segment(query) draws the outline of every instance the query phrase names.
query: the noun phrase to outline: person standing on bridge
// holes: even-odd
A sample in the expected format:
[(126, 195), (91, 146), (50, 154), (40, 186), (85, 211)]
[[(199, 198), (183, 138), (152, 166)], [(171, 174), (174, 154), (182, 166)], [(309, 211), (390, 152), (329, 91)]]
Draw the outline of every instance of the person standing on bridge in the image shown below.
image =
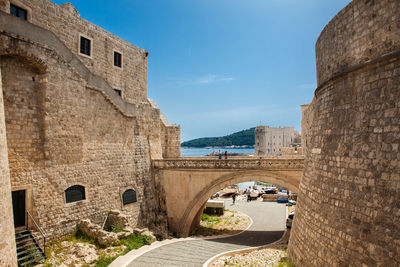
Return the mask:
[(224, 153), (225, 159), (229, 158), (228, 157), (228, 152), (226, 150)]
[(222, 158), (222, 154), (220, 149), (219, 152), (218, 156), (221, 161)]

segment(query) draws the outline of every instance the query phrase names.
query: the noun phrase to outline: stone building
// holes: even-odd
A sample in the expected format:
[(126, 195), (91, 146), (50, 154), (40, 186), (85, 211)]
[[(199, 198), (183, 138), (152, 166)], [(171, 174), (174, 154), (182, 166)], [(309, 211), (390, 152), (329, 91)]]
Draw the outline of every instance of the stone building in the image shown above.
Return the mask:
[(72, 232), (79, 219), (88, 218), (97, 223), (102, 222), (109, 210), (118, 209), (128, 215), (131, 226), (147, 226), (159, 216), (159, 200), (151, 170), (151, 159), (180, 156), (180, 127), (168, 123), (155, 103), (147, 98), (147, 52), (115, 36), (82, 18), (70, 3), (59, 5), (47, 0), (0, 0), (0, 62), (1, 66), (0, 123), (0, 208), (3, 219), (0, 223), (0, 266), (16, 266), (14, 227), (26, 227), (28, 211), (50, 239)]
[(316, 44), (317, 86), (312, 103), (304, 110), (302, 132), (306, 155), (303, 174), (299, 190), (296, 212), (287, 253), (296, 266), (400, 266), (400, 138), (400, 0), (367, 1), (363, 0), (353, 0), (324, 28)]
[(270, 156), (281, 155), (283, 147), (289, 147), (292, 143), (298, 134), (293, 127), (283, 127), (275, 128), (267, 126), (257, 126), (255, 130), (255, 150), (254, 155), (266, 155)]

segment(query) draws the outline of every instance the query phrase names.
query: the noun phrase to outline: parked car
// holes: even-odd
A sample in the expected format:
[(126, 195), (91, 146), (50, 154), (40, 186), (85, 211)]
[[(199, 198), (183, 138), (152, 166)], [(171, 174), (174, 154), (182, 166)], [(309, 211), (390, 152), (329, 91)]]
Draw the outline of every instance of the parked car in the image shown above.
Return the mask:
[(289, 202), (288, 199), (281, 199), (283, 198), (275, 200), (278, 202), (276, 203), (288, 203)]
[(267, 189), (269, 190), (265, 190), (265, 194), (276, 194), (276, 190), (272, 189)]
[(295, 211), (292, 211), (288, 216), (288, 217), (286, 221), (286, 226), (287, 228), (291, 228), (292, 226), (292, 222), (294, 218), (294, 215)]

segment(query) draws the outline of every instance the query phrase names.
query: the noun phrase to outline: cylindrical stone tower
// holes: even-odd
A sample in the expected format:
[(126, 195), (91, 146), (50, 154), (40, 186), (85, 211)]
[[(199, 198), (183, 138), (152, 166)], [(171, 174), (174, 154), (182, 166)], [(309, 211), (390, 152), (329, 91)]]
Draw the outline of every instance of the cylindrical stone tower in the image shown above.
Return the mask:
[(337, 15), (323, 30), (316, 44), (317, 76), (318, 84), (313, 101), (307, 110), (306, 115), (309, 123), (304, 137), (307, 144), (305, 166), (299, 192), (298, 203), (289, 244), (289, 256), (296, 266), (400, 266), (400, 82), (400, 0), (354, 0)]

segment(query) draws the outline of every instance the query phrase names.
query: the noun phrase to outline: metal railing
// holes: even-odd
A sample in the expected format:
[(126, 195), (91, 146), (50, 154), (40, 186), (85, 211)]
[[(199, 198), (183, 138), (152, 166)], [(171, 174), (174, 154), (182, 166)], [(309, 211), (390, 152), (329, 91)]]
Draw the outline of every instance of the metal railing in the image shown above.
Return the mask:
[(104, 230), (104, 228), (109, 216), (109, 214), (108, 212), (103, 223), (101, 229)]
[(46, 238), (44, 233), (43, 232), (43, 231), (38, 225), (32, 216), (29, 212), (28, 210), (27, 213), (27, 229), (29, 226), (29, 218), (31, 219), (33, 223), (36, 227), (38, 231), (39, 231), (43, 238), (43, 252), (45, 255), (46, 243)]

